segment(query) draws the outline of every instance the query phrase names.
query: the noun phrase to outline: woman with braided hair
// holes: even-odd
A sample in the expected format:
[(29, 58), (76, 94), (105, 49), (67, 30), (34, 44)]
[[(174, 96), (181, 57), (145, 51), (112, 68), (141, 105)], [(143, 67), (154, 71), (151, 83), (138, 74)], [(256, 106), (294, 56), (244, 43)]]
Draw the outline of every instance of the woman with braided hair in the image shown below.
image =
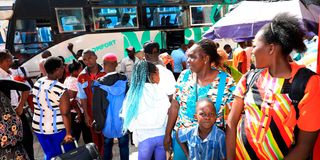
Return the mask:
[(134, 66), (131, 78), (131, 84), (128, 92), (123, 104), (122, 116), (124, 121), (123, 122), (123, 129), (125, 133), (129, 129), (133, 134), (133, 140), (136, 146), (138, 144), (138, 160), (150, 160), (153, 153), (156, 160), (166, 160), (166, 155), (163, 144), (165, 129), (167, 122), (167, 115), (168, 109), (170, 105), (169, 99), (165, 92), (158, 86), (160, 79), (159, 75), (159, 71), (155, 65), (149, 62), (143, 60), (138, 62)]

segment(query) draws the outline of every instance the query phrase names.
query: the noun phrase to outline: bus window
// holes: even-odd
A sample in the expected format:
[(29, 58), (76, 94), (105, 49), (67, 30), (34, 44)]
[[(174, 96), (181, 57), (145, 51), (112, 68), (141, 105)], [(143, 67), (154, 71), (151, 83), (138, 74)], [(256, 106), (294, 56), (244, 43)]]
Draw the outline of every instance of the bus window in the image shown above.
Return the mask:
[(210, 25), (214, 23), (220, 19), (221, 17), (222, 7), (221, 9), (220, 5), (203, 5), (199, 6), (190, 6), (190, 8), (191, 26), (208, 25)]
[(187, 0), (188, 3), (203, 3), (207, 2), (207, 0)]
[(184, 26), (186, 23), (186, 10), (181, 7), (146, 7), (147, 19), (148, 23), (147, 24), (148, 27), (160, 27), (179, 26)]
[(161, 4), (174, 3), (178, 3), (182, 0), (142, 0), (142, 3), (145, 4)]
[(60, 33), (71, 32), (85, 31), (85, 26), (84, 22), (83, 9), (81, 8), (56, 8), (56, 16), (57, 18), (59, 31)]
[(90, 0), (90, 2), (95, 4), (98, 3), (100, 5), (133, 5), (137, 4), (137, 0)]
[(48, 47), (50, 42), (52, 42), (51, 28), (50, 27), (42, 26), (37, 27), (37, 21), (35, 20), (17, 20), (16, 23), (16, 31), (14, 37), (14, 47), (16, 52), (20, 52), (22, 54), (34, 54), (43, 49)]
[(138, 27), (137, 22), (137, 11), (136, 7), (129, 7), (123, 8), (125, 7), (109, 8), (94, 7), (92, 10), (93, 13), (94, 27), (95, 30), (102, 30), (111, 29), (118, 28), (116, 29), (127, 28), (136, 28)]

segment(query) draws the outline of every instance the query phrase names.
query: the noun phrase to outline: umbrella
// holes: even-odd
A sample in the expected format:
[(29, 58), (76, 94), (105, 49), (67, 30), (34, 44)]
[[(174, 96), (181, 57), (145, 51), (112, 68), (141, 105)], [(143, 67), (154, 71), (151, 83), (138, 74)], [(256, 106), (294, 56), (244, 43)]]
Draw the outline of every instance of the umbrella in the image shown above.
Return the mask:
[[(286, 12), (293, 16), (295, 16), (301, 20), (307, 23), (312, 24), (312, 26), (316, 26), (317, 20), (315, 16), (303, 3), (298, 0), (293, 0), (289, 1), (270, 2), (262, 1), (244, 1), (240, 2), (238, 6), (224, 17), (222, 18), (209, 29), (204, 35), (204, 37), (209, 38), (214, 37), (225, 38), (240, 39), (253, 38), (262, 26), (270, 22), (277, 14), (281, 13)], [(320, 6), (313, 5), (313, 11), (320, 9)], [(213, 33), (216, 36), (212, 36)]]

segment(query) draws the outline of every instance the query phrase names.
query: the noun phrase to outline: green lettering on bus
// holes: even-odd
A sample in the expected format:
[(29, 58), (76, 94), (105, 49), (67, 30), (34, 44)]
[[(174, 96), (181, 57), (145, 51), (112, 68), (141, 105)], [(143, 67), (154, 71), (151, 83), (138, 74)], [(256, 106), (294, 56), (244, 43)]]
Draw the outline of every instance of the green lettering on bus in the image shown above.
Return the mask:
[(223, 8), (224, 5), (220, 5), (217, 3), (215, 3), (212, 7), (210, 17), (210, 19), (212, 23), (213, 24), (217, 23), (216, 22), (214, 18), (218, 13), (220, 13)]
[(95, 52), (96, 52), (107, 48), (112, 46), (116, 44), (116, 40), (112, 40), (107, 42), (92, 48), (90, 49)]
[(224, 3), (227, 4), (233, 4), (237, 2), (237, 0), (224, 0)]
[[(121, 32), (123, 35), (124, 44), (123, 48), (124, 50), (129, 47), (132, 46), (134, 47), (137, 52), (143, 48), (143, 44), (148, 41), (152, 40), (159, 43), (160, 44), (160, 48), (162, 48), (161, 37), (161, 32), (159, 31), (156, 35), (154, 39), (151, 39), (151, 35), (150, 31), (143, 31), (141, 37), (141, 41), (139, 41), (138, 34), (134, 32)], [(127, 55), (126, 51), (124, 54), (125, 58)]]
[(229, 11), (230, 4), (234, 4), (237, 3), (237, 0), (224, 0), (224, 2), (226, 5), (226, 9), (224, 10)]
[(194, 39), (193, 40), (196, 42), (200, 41), (202, 39), (202, 35), (208, 30), (209, 30), (209, 27), (196, 27), (194, 28), (189, 28), (184, 30), (185, 36), (185, 44), (187, 44), (190, 40)]
[[(112, 40), (107, 42), (92, 48), (91, 50), (95, 52), (108, 48), (116, 44), (116, 40)], [(65, 63), (71, 63), (73, 59), (75, 59), (73, 55), (70, 56), (65, 58)]]
[(71, 63), (73, 59), (74, 59), (76, 58), (72, 55), (64, 59), (65, 61), (65, 63)]

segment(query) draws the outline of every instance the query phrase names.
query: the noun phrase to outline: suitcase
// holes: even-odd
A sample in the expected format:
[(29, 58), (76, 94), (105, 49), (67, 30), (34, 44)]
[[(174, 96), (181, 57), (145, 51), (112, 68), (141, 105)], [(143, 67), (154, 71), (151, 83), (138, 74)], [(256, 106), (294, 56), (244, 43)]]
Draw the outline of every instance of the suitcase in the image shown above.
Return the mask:
[(83, 146), (78, 147), (77, 141), (75, 140), (74, 139), (74, 143), (76, 147), (76, 148), (66, 153), (65, 152), (64, 146), (62, 142), (61, 145), (61, 149), (63, 153), (64, 154), (62, 154), (51, 159), (52, 160), (102, 160), (101, 155), (100, 157), (99, 152), (95, 144), (93, 143), (86, 144)]

